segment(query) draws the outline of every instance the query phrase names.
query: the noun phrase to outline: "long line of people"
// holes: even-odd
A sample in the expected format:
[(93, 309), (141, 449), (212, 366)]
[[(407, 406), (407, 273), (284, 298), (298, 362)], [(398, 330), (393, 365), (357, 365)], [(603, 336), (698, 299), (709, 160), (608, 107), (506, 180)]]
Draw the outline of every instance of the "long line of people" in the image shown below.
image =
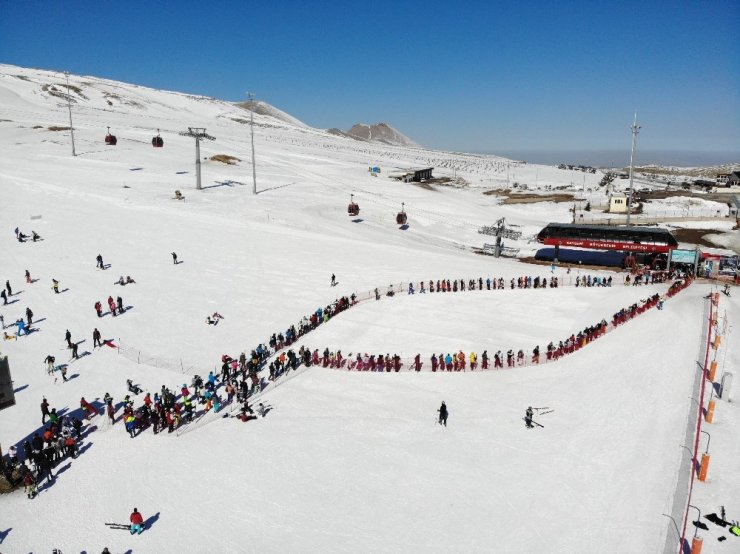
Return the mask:
[[(604, 319), (562, 340), (548, 343), (542, 359), (539, 345), (535, 346), (528, 357), (522, 349), (515, 351), (510, 349), (504, 354), (500, 349), (491, 357), (485, 349), (480, 358), (480, 369), (485, 370), (538, 364), (542, 362), (558, 360), (564, 355), (572, 354), (616, 327), (654, 307), (662, 309), (664, 299), (660, 294), (656, 293), (647, 298), (621, 309), (614, 314), (610, 322)], [(403, 368), (414, 371), (421, 371), (424, 366), (419, 353), (413, 359), (403, 360), (396, 354), (349, 354), (346, 358), (340, 350), (333, 351), (326, 347), (321, 355), (317, 348), (311, 353), (310, 349), (304, 349), (308, 354), (305, 365), (318, 365), (328, 368), (362, 371), (398, 372)], [(479, 369), (479, 360), (476, 352), (470, 352), (467, 356), (462, 350), (456, 353), (434, 354), (429, 358), (431, 371), (466, 371), (468, 367), (472, 371)], [(665, 294), (670, 298), (691, 284), (690, 277), (674, 282)]]

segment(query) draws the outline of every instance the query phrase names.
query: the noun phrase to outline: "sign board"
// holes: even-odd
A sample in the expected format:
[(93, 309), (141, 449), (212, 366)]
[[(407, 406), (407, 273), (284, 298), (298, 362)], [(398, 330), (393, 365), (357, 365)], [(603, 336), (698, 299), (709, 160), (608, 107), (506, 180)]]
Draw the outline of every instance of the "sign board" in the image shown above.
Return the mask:
[(740, 261), (740, 257), (736, 256), (721, 256), (719, 261), (719, 265), (718, 274), (723, 275), (736, 275), (738, 272), (738, 266)]
[(12, 380), (10, 376), (9, 364), (6, 356), (0, 355), (0, 410), (10, 407), (15, 405), (14, 389)]
[(551, 238), (547, 237), (542, 242), (547, 245), (566, 247), (576, 247), (603, 250), (611, 250), (633, 252), (651, 252), (667, 253), (670, 249), (668, 245), (630, 243), (583, 239), (571, 239)]
[(697, 251), (693, 250), (688, 250), (674, 249), (671, 253), (671, 263), (679, 263), (694, 264), (696, 260)]

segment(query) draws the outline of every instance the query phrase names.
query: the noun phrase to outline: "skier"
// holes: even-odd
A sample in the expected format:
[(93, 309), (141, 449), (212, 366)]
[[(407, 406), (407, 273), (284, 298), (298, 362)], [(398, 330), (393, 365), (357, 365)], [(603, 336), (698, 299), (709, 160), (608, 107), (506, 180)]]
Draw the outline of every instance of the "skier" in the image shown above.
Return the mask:
[(443, 400), (441, 406), (437, 411), (439, 412), (439, 416), (438, 423), (444, 425), (446, 428), (448, 413), (446, 405), (444, 401)]
[(25, 270), (25, 276), (27, 285), (28, 284), (32, 283), (32, 279), (29, 270)]
[(84, 409), (87, 412), (85, 416), (88, 421), (93, 415), (97, 415), (97, 411), (83, 396), (80, 401), (80, 407)]
[(527, 428), (533, 428), (532, 420), (533, 414), (533, 410), (531, 406), (530, 406), (526, 409), (525, 416), (525, 424)]
[(73, 359), (77, 359), (79, 358), (78, 353), (78, 344), (76, 343), (72, 343), (72, 357)]
[(50, 376), (53, 373), (54, 369), (55, 357), (50, 354), (44, 359), (44, 361), (47, 365), (47, 371)]
[(104, 265), (102, 255), (100, 254), (98, 254), (96, 258), (96, 263), (97, 261), (96, 267), (102, 269), (104, 269)]
[(111, 312), (113, 316), (116, 316), (116, 306), (115, 302), (112, 297), (111, 295), (107, 300), (108, 305)]
[(7, 281), (6, 279), (6, 288), (8, 296), (12, 296), (12, 289), (8, 279)]
[(94, 307), (99, 318), (102, 317), (102, 305), (100, 301), (96, 301)]
[(65, 335), (65, 339), (68, 345), (68, 348), (72, 348), (71, 338), (71, 334), (69, 330), (67, 328)]
[(94, 348), (99, 346), (102, 347), (101, 336), (101, 334), (97, 328), (95, 328), (93, 332), (93, 334)]
[(141, 534), (144, 529), (144, 523), (142, 515), (139, 513), (136, 507), (133, 512), (130, 516), (130, 521), (131, 525), (130, 532), (132, 536), (136, 533)]
[(5, 289), (3, 289), (0, 293), (0, 297), (2, 297), (3, 303), (3, 305), (7, 305), (7, 293)]
[(46, 398), (44, 397), (40, 406), (42, 414), (42, 425), (46, 424), (45, 423), (45, 419), (50, 416), (49, 405), (49, 404)]
[(334, 286), (338, 283), (336, 283), (336, 279), (335, 274), (332, 274), (331, 279), (331, 286)]
[(178, 259), (177, 255), (174, 251), (171, 253), (173, 260), (173, 264), (176, 265), (178, 264)]
[(36, 494), (37, 487), (35, 479), (32, 472), (27, 469), (25, 474), (23, 478), (24, 488), (28, 499), (32, 499)]
[(27, 307), (25, 312), (27, 317), (27, 322), (29, 326), (32, 324), (33, 313), (29, 307)]
[(117, 302), (118, 310), (119, 314), (125, 313), (124, 312), (124, 310), (123, 301), (120, 295), (117, 298)]
[(59, 283), (57, 279), (52, 278), (52, 288), (57, 295), (59, 292)]

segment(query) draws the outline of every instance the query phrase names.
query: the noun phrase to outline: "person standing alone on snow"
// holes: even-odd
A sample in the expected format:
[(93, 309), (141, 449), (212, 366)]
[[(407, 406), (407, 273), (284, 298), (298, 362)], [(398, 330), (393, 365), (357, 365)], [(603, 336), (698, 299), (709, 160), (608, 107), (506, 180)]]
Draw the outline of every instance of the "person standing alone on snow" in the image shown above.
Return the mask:
[(331, 279), (331, 286), (335, 286), (336, 284), (336, 279), (335, 274), (332, 274)]
[(448, 413), (446, 405), (444, 401), (443, 401), (440, 408), (438, 410), (439, 414), (439, 418), (438, 422), (443, 425), (446, 426), (448, 415)]
[(525, 413), (525, 424), (527, 428), (531, 428), (533, 427), (532, 422), (533, 415), (533, 411), (532, 406), (528, 407)]
[(104, 269), (104, 265), (102, 255), (100, 254), (98, 254), (96, 258), (97, 265), (96, 266), (97, 268)]
[(173, 264), (176, 265), (178, 264), (177, 254), (173, 251), (171, 254), (173, 259)]
[(134, 535), (136, 533), (141, 534), (144, 528), (143, 525), (143, 516), (139, 513), (137, 508), (134, 508), (134, 510), (130, 516), (131, 527), (130, 530), (131, 535)]
[(93, 332), (93, 334), (94, 348), (99, 346), (102, 347), (101, 336), (101, 334), (97, 328), (95, 328)]

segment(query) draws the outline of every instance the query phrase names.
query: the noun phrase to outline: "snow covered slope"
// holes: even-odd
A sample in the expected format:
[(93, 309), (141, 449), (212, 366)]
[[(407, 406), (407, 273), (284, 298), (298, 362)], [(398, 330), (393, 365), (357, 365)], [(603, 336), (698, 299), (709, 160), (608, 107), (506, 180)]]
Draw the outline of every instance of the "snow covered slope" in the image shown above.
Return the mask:
[[(477, 227), (504, 217), (523, 228), (522, 248), (545, 220), (569, 220), (566, 204), (503, 205), (481, 191), (506, 182), (506, 160), (358, 142), (255, 113), (258, 195), (252, 195), (249, 138), (243, 109), (227, 102), (73, 75), (76, 157), (71, 157), (68, 131), (48, 130), (67, 123), (66, 107), (59, 105), (59, 74), (0, 65), (0, 284), (9, 279), (16, 293), (0, 311), (8, 323), (34, 310), (37, 332), (1, 344), (11, 364), (18, 405), (0, 412), (0, 444), (18, 444), (38, 430), (42, 397), (62, 412), (80, 415), (79, 398), (100, 402), (107, 391), (120, 403), (129, 378), (153, 394), (164, 384), (174, 390), (220, 366), (221, 354), (239, 355), (340, 296), (408, 280), (487, 277), (551, 276), (550, 268), (472, 254), (468, 246), (483, 242)], [(19, 491), (0, 497), (0, 538), (3, 552), (100, 552), (228, 552), (654, 552), (662, 548), (678, 472), (679, 453), (702, 332), (705, 287), (695, 284), (658, 310), (650, 311), (575, 354), (545, 366), (472, 373), (359, 373), (316, 368), (291, 373), (268, 386), (260, 400), (275, 406), (266, 418), (244, 423), (210, 414), (178, 433), (129, 437), (118, 422), (111, 427), (99, 415), (86, 427), (81, 456), (58, 466), (56, 480), (31, 501)], [(429, 355), (443, 350), (526, 349), (564, 338), (667, 286), (480, 291), (371, 300), (335, 317), (303, 340), (309, 347)], [(367, 175), (367, 165), (454, 167), (470, 186), (429, 189)], [(201, 143), (203, 191), (194, 190), (194, 141), (177, 132), (203, 126), (217, 139)], [(105, 527), (105, 522), (125, 522), (136, 505), (149, 526), (140, 537)], [(129, 310), (118, 317), (96, 317), (93, 304), (119, 294)], [(43, 359), (50, 353), (69, 365), (70, 382), (55, 381), (45, 373)], [(525, 430), (522, 419), (527, 405), (554, 407), (537, 430)], [(67, 328), (85, 355), (72, 363), (63, 342)], [(555, 168), (516, 167), (562, 185)], [(91, 347), (93, 328), (125, 349)], [(441, 400), (451, 408), (448, 428), (434, 424)], [(41, 234), (43, 241), (18, 243), (14, 227)], [(360, 217), (348, 217), (345, 208), (352, 192), (361, 207)], [(404, 231), (394, 222), (402, 201), (410, 218)], [(555, 273), (566, 286), (580, 273), (557, 267)], [(219, 153), (242, 159), (235, 166), (209, 160)], [(102, 141), (109, 124), (119, 143), (111, 148)], [(160, 128), (165, 148), (153, 149), (149, 140)], [(225, 317), (216, 327), (203, 323), (216, 310)], [(132, 275), (137, 284), (114, 285), (120, 275)], [(95, 269), (98, 252), (110, 269)], [(62, 294), (51, 291), (51, 278), (59, 280)], [(24, 284), (26, 268), (38, 282)], [(173, 200), (174, 189), (182, 190), (185, 201)], [(172, 264), (173, 250), (183, 263)], [(340, 284), (328, 285), (333, 272)]]

